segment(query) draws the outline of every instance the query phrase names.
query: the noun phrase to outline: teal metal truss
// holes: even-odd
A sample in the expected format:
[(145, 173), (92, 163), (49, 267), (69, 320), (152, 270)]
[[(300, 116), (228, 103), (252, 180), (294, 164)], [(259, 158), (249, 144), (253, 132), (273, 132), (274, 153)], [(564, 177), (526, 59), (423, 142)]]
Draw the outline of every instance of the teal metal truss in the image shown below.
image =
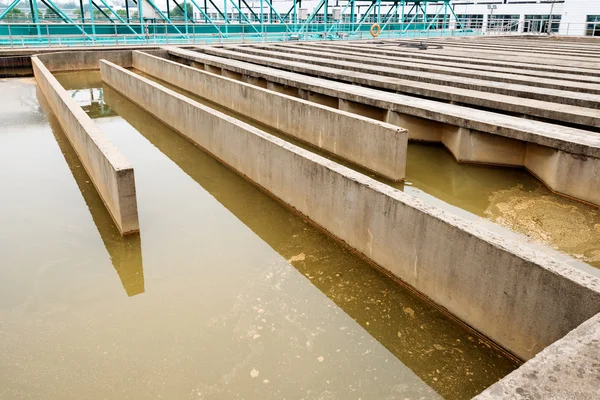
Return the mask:
[[(224, 38), (243, 36), (293, 38), (297, 36), (310, 34), (317, 38), (331, 38), (354, 35), (369, 31), (373, 24), (378, 24), (383, 32), (399, 32), (462, 29), (462, 25), (455, 13), (449, 0), (321, 0), (309, 15), (302, 12), (302, 0), (290, 0), (290, 8), (285, 12), (280, 12), (273, 5), (272, 0), (259, 0), (252, 6), (245, 0), (219, 0), (220, 7), (212, 0), (166, 0), (166, 9), (160, 9), (153, 0), (123, 0), (122, 6), (111, 5), (105, 0), (78, 0), (78, 9), (64, 9), (61, 4), (51, 0), (13, 0), (0, 14), (0, 44), (6, 43), (1, 38), (10, 37), (11, 43), (14, 38), (44, 39), (50, 44), (56, 41), (63, 43), (72, 37), (84, 42), (127, 37), (130, 42), (146, 42), (152, 37), (156, 43), (157, 38), (186, 40), (200, 36)], [(436, 3), (435, 14), (427, 14), (428, 3)], [(456, 21), (450, 27), (450, 20)]]

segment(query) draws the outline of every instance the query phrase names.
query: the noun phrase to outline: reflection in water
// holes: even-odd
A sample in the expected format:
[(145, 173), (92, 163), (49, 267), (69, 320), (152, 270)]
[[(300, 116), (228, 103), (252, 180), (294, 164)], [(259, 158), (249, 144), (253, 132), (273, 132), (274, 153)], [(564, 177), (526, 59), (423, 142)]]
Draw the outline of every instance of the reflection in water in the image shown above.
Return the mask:
[(262, 239), (280, 254), (407, 366), (438, 393), (448, 399), (469, 399), (517, 367), (520, 363), (497, 349), (487, 340), (462, 327), (426, 302), (402, 288), (359, 258), (271, 198), (266, 196), (253, 185), (199, 149), (109, 87), (104, 86), (105, 99), (117, 113)]
[(91, 118), (98, 118), (114, 116), (115, 114), (111, 108), (104, 102), (102, 89), (93, 84), (98, 81), (95, 75), (99, 72), (93, 72), (92, 74), (82, 73), (63, 72), (54, 74), (54, 75), (64, 88), (68, 91), (71, 96)]
[(116, 271), (128, 296), (133, 296), (144, 293), (144, 281), (140, 235), (130, 235), (126, 237), (121, 236), (103, 202), (90, 180), (77, 155), (64, 133), (39, 87), (37, 87), (36, 92), (38, 100), (47, 117), (55, 138), (84, 199)]

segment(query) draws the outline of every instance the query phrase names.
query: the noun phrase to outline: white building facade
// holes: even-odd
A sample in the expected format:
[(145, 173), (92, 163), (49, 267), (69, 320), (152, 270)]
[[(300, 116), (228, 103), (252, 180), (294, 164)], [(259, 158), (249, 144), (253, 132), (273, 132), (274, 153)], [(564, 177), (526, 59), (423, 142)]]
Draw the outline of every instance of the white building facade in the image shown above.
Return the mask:
[[(451, 2), (453, 13), (449, 10), (444, 14), (443, 2), (428, 3), (425, 8), (428, 22), (435, 19), (439, 28), (480, 30), (487, 31), (499, 31), (525, 33), (559, 33), (563, 35), (577, 35), (600, 36), (600, 0), (455, 0)], [(325, 18), (323, 6), (310, 22), (317, 23), (350, 22), (349, 11), (346, 0), (328, 0), (328, 12)], [(245, 2), (254, 10), (253, 15), (245, 8), (242, 17), (229, 1), (226, 7), (228, 19), (232, 22), (239, 20), (244, 23), (243, 15), (254, 22), (260, 13), (259, 0)], [(310, 17), (320, 4), (320, 0), (304, 0), (297, 8), (298, 19), (302, 21)], [(288, 15), (286, 22), (292, 22), (290, 10), (294, 7), (290, 0), (271, 0), (274, 8), (280, 16)], [(356, 2), (355, 8), (355, 21), (359, 21), (369, 8), (370, 2)], [(263, 22), (281, 23), (276, 15), (263, 5)], [(218, 20), (224, 17), (209, 5), (207, 12), (211, 18)], [(392, 3), (382, 3), (380, 16), (387, 15)], [(410, 22), (415, 13), (410, 13), (407, 5), (404, 22)], [(400, 7), (398, 7), (391, 22), (400, 22)], [(224, 0), (213, 0), (214, 4), (223, 11)], [(364, 23), (385, 22), (375, 20), (371, 15)], [(201, 21), (202, 15), (195, 11), (195, 17)]]

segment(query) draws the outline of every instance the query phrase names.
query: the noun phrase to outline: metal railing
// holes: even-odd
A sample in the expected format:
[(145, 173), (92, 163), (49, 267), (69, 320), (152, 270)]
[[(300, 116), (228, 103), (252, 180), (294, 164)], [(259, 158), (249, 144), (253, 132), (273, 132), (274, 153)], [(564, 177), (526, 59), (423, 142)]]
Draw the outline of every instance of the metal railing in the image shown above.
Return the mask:
[[(233, 24), (217, 25), (218, 33), (194, 33), (196, 27), (206, 27), (206, 24), (189, 24), (187, 33), (183, 29), (174, 33), (172, 25), (162, 24), (153, 24), (151, 30), (141, 28), (139, 33), (122, 33), (127, 27), (123, 24), (112, 24), (113, 33), (90, 34), (90, 27), (79, 23), (82, 33), (72, 34), (52, 34), (53, 24), (41, 24), (32, 27), (40, 34), (14, 35), (9, 28), (8, 35), (0, 35), (0, 46), (15, 47), (49, 47), (94, 46), (151, 45), (163, 45), (174, 44), (179, 45), (235, 43), (273, 42), (328, 40), (352, 40), (373, 38), (368, 29), (372, 23), (362, 24), (362, 30), (358, 23), (339, 23), (291, 24), (281, 25), (281, 32), (258, 32), (248, 28), (253, 25)], [(405, 29), (406, 24), (396, 23), (385, 27), (377, 38), (418, 38), (481, 35), (482, 29)], [(30, 28), (33, 24), (23, 24)]]

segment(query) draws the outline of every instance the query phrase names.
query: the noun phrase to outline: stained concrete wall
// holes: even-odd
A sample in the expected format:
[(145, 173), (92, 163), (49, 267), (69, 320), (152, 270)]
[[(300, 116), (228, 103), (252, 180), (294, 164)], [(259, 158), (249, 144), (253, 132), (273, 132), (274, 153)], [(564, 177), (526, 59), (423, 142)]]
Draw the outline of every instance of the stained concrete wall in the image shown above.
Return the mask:
[(529, 248), (490, 232), (475, 223), (434, 207), (391, 187), (268, 134), (110, 63), (102, 62), (101, 71), (105, 82), (237, 171), (319, 225), (390, 273), (423, 293), (465, 322), (523, 359), (528, 359), (600, 311), (600, 280)]
[[(238, 73), (245, 81), (264, 79), (271, 85), (286, 86), (290, 90), (296, 90), (303, 98), (311, 99), (311, 92), (326, 97), (329, 103), (337, 97), (339, 109), (409, 129), (409, 140), (442, 142), (459, 162), (525, 167), (556, 193), (600, 206), (600, 144), (600, 138), (592, 132), (478, 110), (402, 96), (310, 77), (300, 76), (294, 73), (256, 66), (251, 69), (242, 68), (243, 63), (233, 60), (217, 59), (213, 56), (172, 49), (170, 53), (189, 58), (202, 67), (199, 62), (203, 60), (208, 64), (221, 66), (221, 73)], [(567, 177), (576, 170), (580, 179), (574, 180)], [(541, 149), (548, 149), (543, 152), (548, 158), (540, 157)], [(553, 152), (559, 152), (561, 157), (551, 157)]]
[(477, 396), (474, 400), (524, 399), (531, 400), (596, 400), (600, 398), (600, 387), (599, 383), (600, 375), (600, 313), (575, 329), (567, 335), (544, 350), (522, 366)]
[(76, 153), (122, 235), (134, 233), (139, 231), (134, 171), (128, 162), (110, 142), (81, 108), (68, 94), (50, 72), (37, 57), (32, 57), (32, 64), (36, 80)]
[(280, 131), (345, 159), (394, 181), (402, 180), (405, 176), (406, 154), (408, 135), (406, 130), (396, 126), (327, 107), (244, 83), (227, 77), (216, 75), (139, 52), (133, 52), (133, 67), (171, 84), (272, 127)]
[(131, 66), (132, 62), (131, 57), (131, 50), (97, 50), (93, 51), (74, 51), (42, 54), (36, 57), (43, 62), (47, 69), (52, 72), (69, 71), (82, 70), (99, 69), (99, 59), (105, 59), (127, 68)]

